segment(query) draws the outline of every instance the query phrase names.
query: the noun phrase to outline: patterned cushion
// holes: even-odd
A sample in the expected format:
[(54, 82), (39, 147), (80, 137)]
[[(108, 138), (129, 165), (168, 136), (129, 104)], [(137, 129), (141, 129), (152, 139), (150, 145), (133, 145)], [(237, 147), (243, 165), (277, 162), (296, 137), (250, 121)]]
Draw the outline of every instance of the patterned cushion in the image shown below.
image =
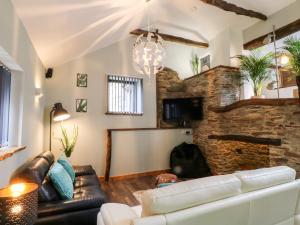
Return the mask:
[(73, 183), (74, 183), (75, 179), (75, 173), (73, 168), (71, 164), (68, 160), (63, 154), (57, 161), (57, 162), (61, 164), (68, 173), (71, 178)]
[(68, 173), (61, 164), (57, 163), (55, 163), (49, 172), (49, 176), (51, 180), (53, 185), (60, 196), (63, 200), (72, 199), (74, 190), (73, 183)]

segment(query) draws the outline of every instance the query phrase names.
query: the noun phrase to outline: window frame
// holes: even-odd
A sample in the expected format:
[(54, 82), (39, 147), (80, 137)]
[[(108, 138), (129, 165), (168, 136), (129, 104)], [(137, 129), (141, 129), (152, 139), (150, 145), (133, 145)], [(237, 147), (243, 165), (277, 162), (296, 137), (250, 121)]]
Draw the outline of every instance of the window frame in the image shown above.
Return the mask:
[(8, 110), (7, 120), (6, 129), (8, 130), (4, 131), (7, 133), (6, 136), (7, 139), (5, 143), (2, 143), (2, 138), (1, 136), (0, 145), (0, 149), (5, 149), (9, 148), (10, 144), (10, 120), (11, 114), (10, 116), (11, 109), (12, 103), (11, 105), (12, 89), (12, 71), (6, 67), (1, 63), (0, 62), (0, 67), (4, 68), (5, 71), (6, 69), (9, 73), (9, 89), (8, 100), (8, 104), (9, 104), (6, 110)]
[[(140, 77), (134, 76), (121, 75), (119, 74), (107, 73), (106, 76), (106, 88), (107, 92), (106, 101), (107, 102), (106, 107), (106, 115), (111, 115), (128, 116), (143, 116), (144, 114), (144, 87), (143, 82), (144, 84), (144, 79)], [(113, 76), (120, 77), (137, 79), (141, 81), (141, 104), (141, 113), (123, 112), (125, 113), (119, 112), (113, 112), (109, 111), (109, 96), (110, 98), (109, 89), (109, 76)]]

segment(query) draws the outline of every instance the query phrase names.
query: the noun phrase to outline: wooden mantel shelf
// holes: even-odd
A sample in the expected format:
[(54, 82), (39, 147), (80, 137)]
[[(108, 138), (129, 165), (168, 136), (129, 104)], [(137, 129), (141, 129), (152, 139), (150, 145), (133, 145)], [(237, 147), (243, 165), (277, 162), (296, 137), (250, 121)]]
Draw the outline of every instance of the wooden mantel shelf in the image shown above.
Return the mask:
[(252, 99), (242, 100), (234, 103), (230, 105), (218, 107), (210, 106), (209, 105), (208, 110), (212, 111), (216, 113), (221, 113), (226, 112), (239, 108), (247, 106), (278, 106), (295, 105), (299, 105), (299, 99), (295, 98), (285, 98), (281, 99)]
[(210, 135), (209, 134), (208, 139), (222, 140), (229, 141), (236, 141), (250, 143), (266, 145), (281, 146), (282, 142), (281, 139), (267, 138), (256, 137), (252, 136), (240, 135), (235, 135), (231, 134), (229, 135)]

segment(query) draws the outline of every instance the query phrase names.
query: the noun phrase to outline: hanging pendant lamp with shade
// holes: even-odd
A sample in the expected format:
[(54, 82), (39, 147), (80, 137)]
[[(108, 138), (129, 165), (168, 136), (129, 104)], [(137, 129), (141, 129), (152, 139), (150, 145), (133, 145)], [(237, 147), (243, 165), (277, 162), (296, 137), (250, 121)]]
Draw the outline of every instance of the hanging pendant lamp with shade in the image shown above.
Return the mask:
[[(138, 73), (147, 75), (149, 78), (153, 75), (157, 74), (160, 71), (164, 69), (164, 61), (166, 57), (166, 51), (164, 46), (164, 42), (161, 36), (156, 32), (150, 32), (149, 17), (149, 12), (148, 14), (148, 32), (146, 36), (143, 34), (138, 36), (134, 44), (133, 53), (133, 64), (135, 69)], [(145, 0), (148, 4), (149, 0)]]

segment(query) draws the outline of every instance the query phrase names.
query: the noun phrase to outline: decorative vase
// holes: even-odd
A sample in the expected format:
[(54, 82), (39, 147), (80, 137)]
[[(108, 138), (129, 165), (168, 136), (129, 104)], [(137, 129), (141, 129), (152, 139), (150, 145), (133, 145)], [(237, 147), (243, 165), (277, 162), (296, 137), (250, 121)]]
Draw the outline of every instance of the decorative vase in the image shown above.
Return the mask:
[(300, 75), (298, 76), (296, 76), (296, 81), (298, 88), (299, 102), (300, 105)]

